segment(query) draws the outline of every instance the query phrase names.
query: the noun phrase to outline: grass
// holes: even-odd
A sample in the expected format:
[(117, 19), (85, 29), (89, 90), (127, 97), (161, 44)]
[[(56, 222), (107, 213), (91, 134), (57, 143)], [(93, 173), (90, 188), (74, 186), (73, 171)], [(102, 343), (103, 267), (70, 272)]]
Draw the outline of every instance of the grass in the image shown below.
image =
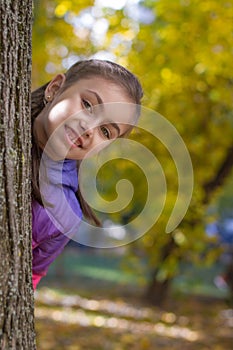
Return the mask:
[[(49, 269), (48, 276), (41, 281), (42, 285), (46, 285), (48, 280), (50, 281), (62, 280), (69, 284), (72, 279), (73, 286), (85, 283), (87, 285), (92, 286), (97, 284), (99, 288), (103, 288), (107, 285), (114, 287), (122, 286), (126, 289), (134, 289), (136, 286), (140, 292), (146, 286), (147, 282), (146, 277), (142, 284), (142, 278), (137, 271), (128, 272), (121, 268), (122, 257), (118, 255), (109, 254), (104, 251), (98, 253), (93, 249), (83, 249), (67, 248), (58, 258)], [(216, 264), (210, 267), (197, 267), (189, 265), (182, 265), (181, 272), (173, 281), (172, 288), (175, 293), (181, 293), (208, 296), (218, 298), (226, 298), (228, 295), (228, 289), (218, 289), (214, 283), (214, 277), (220, 273), (223, 268), (220, 264)]]

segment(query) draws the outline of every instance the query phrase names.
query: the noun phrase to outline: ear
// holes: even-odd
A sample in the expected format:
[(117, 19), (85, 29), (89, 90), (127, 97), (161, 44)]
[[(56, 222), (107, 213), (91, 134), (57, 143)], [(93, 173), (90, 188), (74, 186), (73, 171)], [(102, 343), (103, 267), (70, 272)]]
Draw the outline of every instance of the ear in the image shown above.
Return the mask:
[(45, 92), (45, 99), (47, 95), (48, 96), (50, 97), (50, 101), (51, 101), (63, 85), (66, 79), (65, 75), (63, 74), (58, 74), (53, 78), (47, 86)]

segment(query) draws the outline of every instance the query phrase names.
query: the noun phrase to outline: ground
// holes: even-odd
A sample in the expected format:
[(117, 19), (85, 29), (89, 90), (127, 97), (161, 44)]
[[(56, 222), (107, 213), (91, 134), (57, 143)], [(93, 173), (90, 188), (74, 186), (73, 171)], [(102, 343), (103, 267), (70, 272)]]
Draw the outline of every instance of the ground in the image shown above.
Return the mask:
[[(130, 284), (117, 282), (113, 283), (104, 279), (90, 279), (90, 269), (79, 263), (79, 271), (88, 271), (88, 276), (72, 274), (68, 277), (64, 278), (66, 271), (66, 266), (64, 262), (62, 274), (59, 279), (57, 274), (60, 270), (55, 267), (56, 272), (42, 282), (35, 295), (36, 303), (35, 312), (36, 318), (37, 350), (142, 350), (146, 349), (187, 350), (233, 350), (233, 311), (224, 298), (212, 295), (196, 295), (173, 291), (166, 304), (160, 308), (149, 305), (142, 297), (143, 288)], [(99, 275), (102, 266), (97, 258), (93, 258), (91, 263), (97, 276), (99, 267)], [(113, 276), (116, 267), (113, 263), (111, 267)], [(60, 261), (57, 266), (62, 266)], [(106, 266), (106, 256), (104, 260)]]

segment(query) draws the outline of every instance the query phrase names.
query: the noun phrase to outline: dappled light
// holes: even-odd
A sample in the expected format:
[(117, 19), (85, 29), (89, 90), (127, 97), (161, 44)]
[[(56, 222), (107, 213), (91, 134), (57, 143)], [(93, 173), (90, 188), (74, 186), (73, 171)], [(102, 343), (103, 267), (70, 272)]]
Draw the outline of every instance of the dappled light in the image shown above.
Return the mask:
[[(35, 313), (38, 332), (39, 350), (40, 344), (45, 344), (48, 330), (53, 329), (54, 335), (50, 338), (51, 348), (48, 344), (47, 349), (51, 349), (56, 344), (56, 349), (64, 348), (58, 342), (58, 338), (63, 338), (59, 342), (68, 344), (66, 349), (73, 349), (74, 343), (77, 349), (96, 349), (126, 349), (130, 344), (136, 350), (147, 349), (155, 349), (160, 344), (164, 344), (165, 348), (169, 349), (169, 344), (173, 344), (173, 349), (178, 349), (183, 342), (185, 349), (228, 349), (227, 345), (232, 341), (232, 322), (233, 316), (230, 310), (220, 311), (220, 305), (217, 301), (215, 311), (209, 312), (206, 304), (189, 299), (188, 306), (182, 305), (180, 310), (175, 307), (172, 311), (165, 309), (149, 307), (135, 298), (133, 302), (130, 298), (106, 298), (106, 296), (96, 298), (84, 297), (78, 294), (67, 293), (62, 290), (42, 287), (36, 294), (36, 306)], [(75, 335), (80, 333), (88, 335), (91, 329), (92, 335), (83, 344), (83, 336), (75, 339)], [(100, 333), (96, 340), (95, 332)], [(199, 315), (194, 312), (198, 307)], [(110, 343), (104, 339), (108, 336)], [(59, 328), (59, 335), (55, 332)], [(220, 347), (222, 340), (224, 346)], [(101, 334), (106, 337), (101, 339)], [(220, 326), (224, 326), (224, 330)]]
[(190, 331), (188, 328), (176, 326), (167, 326), (162, 323), (158, 323), (154, 325), (147, 322), (142, 322), (138, 323), (120, 318), (113, 317), (99, 316), (89, 316), (83, 311), (76, 311), (68, 308), (62, 309), (64, 310), (55, 309), (49, 312), (48, 313), (48, 309), (39, 306), (36, 310), (36, 317), (39, 319), (47, 318), (57, 322), (61, 322), (67, 324), (71, 324), (80, 325), (84, 327), (90, 326), (107, 328), (131, 331), (129, 332), (140, 334), (153, 333), (168, 337), (175, 338), (181, 338), (185, 339), (189, 341), (195, 341), (200, 339), (198, 332)]
[[(186, 350), (231, 350), (233, 342), (233, 281), (232, 228), (233, 189), (232, 162), (233, 153), (232, 94), (233, 1), (205, 0), (156, 0), (123, 0), (112, 2), (105, 0), (67, 1), (41, 0), (35, 2), (35, 16), (33, 34), (33, 63), (32, 86), (38, 87), (51, 79), (55, 74), (63, 72), (76, 62), (87, 58), (106, 59), (124, 65), (140, 79), (144, 92), (142, 106), (164, 117), (181, 137), (191, 158), (192, 166), (177, 167), (177, 160), (184, 159), (177, 146), (177, 138), (168, 137), (169, 142), (163, 142), (166, 138), (165, 131), (154, 118), (148, 130), (143, 116), (127, 141), (138, 143), (152, 153), (163, 170), (166, 186), (164, 207), (156, 223), (140, 238), (120, 249), (105, 251), (91, 249), (71, 243), (51, 267), (47, 277), (42, 280), (36, 293), (36, 325), (39, 350), (141, 350), (145, 349)], [(97, 204), (104, 198), (108, 210), (114, 200), (118, 181), (126, 178), (133, 186), (134, 192), (132, 198), (122, 211), (98, 211), (101, 220), (108, 227), (122, 227), (116, 234), (107, 233), (111, 239), (123, 239), (127, 232), (123, 226), (132, 221), (145, 206), (149, 191), (145, 167), (139, 171), (132, 160), (117, 158), (98, 169), (98, 196), (90, 195), (92, 202)], [(182, 222), (167, 235), (166, 228), (179, 193), (180, 177), (191, 193), (188, 171), (192, 167), (194, 176), (194, 188), (189, 208)], [(162, 197), (159, 190), (152, 198), (146, 222), (156, 215), (152, 205), (157, 206)], [(153, 189), (162, 189), (157, 176), (153, 175)], [(82, 229), (78, 232), (79, 238), (83, 235), (88, 243), (88, 232)], [(129, 192), (123, 190), (123, 200)], [(158, 132), (153, 136), (153, 125)], [(145, 161), (150, 168), (152, 163)]]

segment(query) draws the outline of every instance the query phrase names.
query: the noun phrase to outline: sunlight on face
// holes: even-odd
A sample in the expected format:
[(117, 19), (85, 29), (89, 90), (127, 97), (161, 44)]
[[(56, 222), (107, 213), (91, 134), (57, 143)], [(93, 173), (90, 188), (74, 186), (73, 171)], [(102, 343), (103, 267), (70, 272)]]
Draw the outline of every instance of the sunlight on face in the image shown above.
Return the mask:
[(54, 159), (62, 159), (66, 158), (73, 159), (83, 159), (90, 151), (98, 152), (115, 139), (122, 136), (130, 130), (135, 123), (135, 109), (136, 107), (126, 95), (123, 89), (117, 85), (98, 77), (92, 77), (94, 78), (81, 80), (64, 91), (56, 95), (49, 107), (44, 109), (40, 115), (36, 118), (35, 125), (35, 132), (43, 149), (46, 147), (46, 152)]

